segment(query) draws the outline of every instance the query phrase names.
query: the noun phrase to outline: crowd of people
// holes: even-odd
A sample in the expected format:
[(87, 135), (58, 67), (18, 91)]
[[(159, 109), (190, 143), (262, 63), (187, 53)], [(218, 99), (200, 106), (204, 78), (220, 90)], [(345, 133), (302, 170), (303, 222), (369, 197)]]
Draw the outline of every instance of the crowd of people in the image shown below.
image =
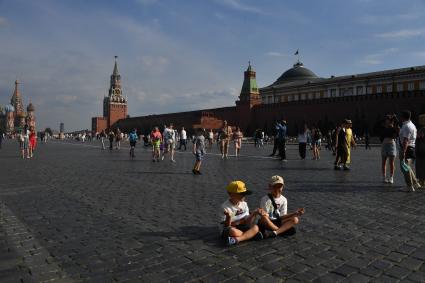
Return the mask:
[[(272, 176), (268, 185), (269, 193), (262, 198), (257, 209), (250, 211), (245, 198), (252, 192), (246, 188), (245, 182), (239, 180), (231, 182), (226, 188), (228, 199), (222, 205), (220, 209), (220, 225), (222, 225), (222, 237), (226, 244), (230, 246), (249, 239), (260, 240), (266, 238), (273, 238), (279, 235), (291, 236), (296, 232), (295, 227), (300, 221), (300, 217), (305, 213), (304, 208), (300, 208), (292, 213), (287, 212), (287, 199), (282, 195), (286, 184), (281, 176)], [(196, 129), (191, 137), (184, 127), (179, 130), (175, 129), (174, 124), (164, 125), (162, 132), (159, 127), (154, 127), (148, 135), (140, 135), (135, 128), (130, 133), (124, 133), (118, 128), (100, 132), (95, 135), (100, 142), (102, 151), (106, 149), (105, 141), (109, 140), (109, 150), (121, 150), (121, 141), (128, 141), (130, 146), (130, 158), (135, 158), (135, 148), (138, 141), (143, 141), (144, 146), (152, 148), (152, 162), (159, 162), (167, 159), (172, 162), (176, 162), (176, 149), (180, 151), (186, 151), (189, 143), (195, 160), (192, 171), (194, 175), (202, 175), (201, 168), (207, 149), (211, 149), (215, 141), (218, 145), (222, 160), (229, 159), (229, 150), (233, 143), (236, 157), (240, 156), (244, 135), (239, 127), (232, 127), (225, 120), (221, 127), (215, 130)], [(381, 147), (380, 154), (382, 158), (381, 169), (383, 183), (394, 184), (397, 155), (400, 169), (406, 184), (405, 191), (413, 192), (425, 188), (425, 115), (420, 115), (418, 121), (421, 128), (418, 130), (411, 120), (411, 113), (407, 111), (402, 111), (399, 117), (394, 114), (385, 115), (378, 130)], [(357, 146), (356, 138), (353, 132), (353, 124), (351, 120), (345, 118), (340, 124), (323, 136), (320, 127), (304, 125), (299, 131), (297, 137), (299, 159), (304, 160), (307, 155), (307, 147), (311, 150), (312, 160), (320, 160), (321, 156), (322, 143), (326, 142), (326, 149), (335, 156), (333, 165), (335, 170), (349, 171), (351, 167), (351, 150)], [(287, 161), (288, 126), (286, 120), (282, 120), (275, 123), (274, 127), (275, 133), (273, 151), (269, 156), (275, 156), (283, 162)], [(33, 158), (37, 143), (37, 134), (34, 128), (25, 126), (17, 136), (22, 159)], [(257, 129), (254, 136), (254, 147), (259, 148), (263, 147), (266, 136), (263, 130)], [(366, 150), (370, 149), (370, 137), (365, 135), (364, 141)], [(5, 134), (0, 131), (0, 148)], [(86, 141), (83, 134), (80, 141)]]

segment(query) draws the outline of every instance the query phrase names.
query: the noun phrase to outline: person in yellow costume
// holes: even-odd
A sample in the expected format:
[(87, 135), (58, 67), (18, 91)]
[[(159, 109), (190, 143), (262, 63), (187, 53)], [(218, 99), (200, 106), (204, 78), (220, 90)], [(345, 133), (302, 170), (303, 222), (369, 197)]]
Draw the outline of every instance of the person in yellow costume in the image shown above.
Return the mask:
[(335, 140), (336, 148), (336, 157), (334, 165), (334, 169), (337, 170), (343, 169), (348, 170), (350, 169), (349, 165), (351, 162), (351, 145), (355, 146), (355, 143), (351, 127), (353, 126), (351, 120), (345, 119), (337, 130), (336, 135), (336, 142)]
[(345, 134), (346, 139), (345, 141), (345, 145), (347, 149), (347, 158), (343, 168), (345, 169), (343, 170), (348, 170), (350, 169), (349, 166), (351, 162), (351, 146), (355, 147), (356, 145), (353, 134), (352, 129), (352, 121), (347, 119), (345, 122), (345, 130), (346, 136)]

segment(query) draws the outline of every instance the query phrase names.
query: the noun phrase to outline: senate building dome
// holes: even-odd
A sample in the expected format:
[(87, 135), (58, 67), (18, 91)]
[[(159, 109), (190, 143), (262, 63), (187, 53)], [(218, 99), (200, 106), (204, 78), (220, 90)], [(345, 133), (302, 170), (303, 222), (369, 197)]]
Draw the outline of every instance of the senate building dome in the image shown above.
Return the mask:
[(314, 73), (314, 72), (304, 66), (301, 62), (298, 62), (292, 66), (294, 67), (284, 72), (273, 84), (276, 85), (278, 84), (282, 84), (299, 81), (312, 81), (320, 78)]

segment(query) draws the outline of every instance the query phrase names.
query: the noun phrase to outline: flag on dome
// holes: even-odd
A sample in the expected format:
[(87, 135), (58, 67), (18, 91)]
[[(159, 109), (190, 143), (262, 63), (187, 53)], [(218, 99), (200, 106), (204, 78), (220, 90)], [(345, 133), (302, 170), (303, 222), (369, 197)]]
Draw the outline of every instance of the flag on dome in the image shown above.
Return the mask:
[(299, 53), (299, 51), (298, 48), (294, 55), (298, 55)]

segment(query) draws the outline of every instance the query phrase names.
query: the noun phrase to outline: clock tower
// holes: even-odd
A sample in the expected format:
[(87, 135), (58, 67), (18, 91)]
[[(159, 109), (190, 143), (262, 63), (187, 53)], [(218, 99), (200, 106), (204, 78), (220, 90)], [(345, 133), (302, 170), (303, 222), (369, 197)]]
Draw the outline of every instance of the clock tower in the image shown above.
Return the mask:
[(103, 116), (107, 118), (107, 129), (114, 125), (118, 120), (127, 118), (127, 99), (122, 95), (121, 82), (121, 77), (118, 71), (117, 60), (117, 56), (115, 56), (115, 62), (113, 72), (110, 78), (110, 88), (109, 86), (108, 96), (104, 97), (103, 106)]

